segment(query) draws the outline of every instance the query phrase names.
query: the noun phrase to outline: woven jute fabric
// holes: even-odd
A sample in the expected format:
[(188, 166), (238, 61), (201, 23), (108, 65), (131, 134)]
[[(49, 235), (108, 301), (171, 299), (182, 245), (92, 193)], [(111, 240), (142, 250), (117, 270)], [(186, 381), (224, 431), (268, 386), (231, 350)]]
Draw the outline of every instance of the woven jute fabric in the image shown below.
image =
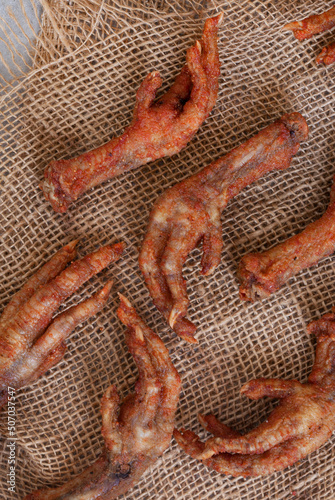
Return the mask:
[[(20, 498), (37, 487), (60, 484), (86, 468), (96, 459), (102, 446), (100, 400), (108, 385), (116, 383), (122, 397), (132, 390), (138, 373), (124, 342), (124, 327), (116, 317), (117, 291), (126, 295), (149, 325), (162, 337), (182, 378), (182, 391), (176, 419), (177, 426), (194, 430), (205, 438), (197, 420), (198, 412), (211, 412), (233, 427), (244, 432), (263, 421), (276, 403), (266, 400), (252, 402), (238, 393), (242, 384), (254, 377), (295, 378), (305, 382), (313, 364), (315, 341), (306, 334), (306, 324), (331, 309), (335, 302), (334, 256), (323, 259), (319, 265), (301, 273), (273, 297), (253, 305), (239, 301), (236, 267), (243, 254), (268, 248), (298, 232), (325, 212), (334, 172), (334, 114), (335, 67), (317, 67), (313, 61), (321, 49), (335, 37), (334, 33), (323, 34), (301, 43), (280, 29), (286, 23), (331, 8), (333, 1), (255, 0), (206, 1), (202, 0), (75, 0), (43, 0), (42, 28), (37, 41), (30, 73), (1, 89), (0, 236), (0, 308), (30, 276), (64, 244), (79, 237), (81, 256), (108, 242), (126, 241), (127, 247), (124, 257), (84, 285), (62, 308), (78, 302), (112, 278), (115, 284), (108, 307), (72, 334), (63, 360), (31, 386), (16, 392), (16, 493), (8, 492), (9, 450), (8, 417), (6, 406), (0, 414), (1, 447), (0, 498)], [(163, 191), (229, 151), (286, 112), (300, 111), (308, 121), (311, 133), (287, 171), (271, 173), (233, 199), (222, 214), (224, 245), (221, 263), (213, 275), (204, 278), (199, 275), (200, 248), (191, 253), (184, 270), (191, 301), (189, 317), (198, 324), (197, 345), (188, 345), (173, 334), (153, 305), (138, 266), (138, 253), (153, 202)], [(221, 62), (220, 91), (214, 110), (189, 145), (175, 157), (162, 159), (103, 184), (81, 197), (64, 215), (55, 214), (37, 186), (50, 159), (75, 156), (120, 134), (131, 119), (137, 87), (148, 73), (158, 69), (164, 80), (164, 91), (184, 64), (186, 49), (200, 37), (205, 19), (221, 10), (226, 16), (218, 40)], [(122, 498), (141, 500), (206, 499), (247, 500), (284, 499), (330, 499), (335, 497), (335, 438), (331, 439), (319, 450), (288, 469), (263, 478), (245, 479), (222, 476), (189, 458), (172, 440), (171, 446), (130, 492)]]

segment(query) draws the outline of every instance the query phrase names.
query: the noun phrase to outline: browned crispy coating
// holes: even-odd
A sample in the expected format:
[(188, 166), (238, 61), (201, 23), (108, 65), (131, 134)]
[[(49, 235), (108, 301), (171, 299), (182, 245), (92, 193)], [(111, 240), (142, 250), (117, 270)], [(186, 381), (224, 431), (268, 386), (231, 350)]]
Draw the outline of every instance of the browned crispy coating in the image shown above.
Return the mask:
[(103, 397), (101, 406), (102, 416), (102, 433), (105, 445), (101, 455), (94, 464), (80, 475), (64, 485), (54, 489), (45, 489), (36, 491), (26, 496), (24, 500), (111, 500), (126, 492), (133, 487), (143, 474), (169, 446), (174, 426), (174, 418), (179, 398), (180, 386), (180, 378), (169, 357), (168, 352), (160, 338), (142, 321), (127, 299), (120, 295), (121, 303), (118, 312), (119, 319), (127, 326), (126, 343), (138, 367), (139, 377), (135, 386), (135, 393), (127, 396), (121, 406), (116, 387), (110, 386)]
[(90, 318), (103, 308), (107, 301), (112, 283), (107, 283), (104, 288), (90, 298), (70, 308), (52, 320), (52, 317), (63, 301), (70, 296), (85, 282), (111, 263), (119, 259), (124, 249), (124, 243), (119, 243), (113, 246), (107, 245), (64, 268), (76, 255), (75, 247), (78, 242), (74, 241), (63, 248), (53, 256), (49, 262), (33, 275), (23, 287), (11, 300), (4, 310), (0, 318), (0, 404), (4, 404), (6, 400), (8, 387), (19, 388), (30, 384), (61, 360), (66, 350), (65, 340), (77, 325)]
[(170, 89), (155, 102), (155, 96), (163, 81), (156, 70), (145, 78), (137, 92), (133, 119), (122, 135), (95, 149), (73, 159), (53, 161), (47, 166), (41, 188), (56, 212), (63, 213), (67, 210), (68, 206), (87, 190), (115, 176), (165, 156), (170, 156), (179, 152), (190, 141), (212, 109), (216, 101), (218, 90), (218, 80), (220, 72), (220, 64), (217, 43), (218, 28), (222, 21), (223, 13), (206, 21), (202, 37), (187, 51), (186, 63)]
[[(318, 15), (313, 15), (300, 21), (295, 21), (288, 24), (283, 27), (283, 30), (292, 31), (295, 37), (300, 41), (311, 38), (314, 35), (329, 30), (335, 26), (335, 5), (327, 11)], [(335, 60), (335, 43), (325, 47), (316, 59), (316, 63), (318, 64), (322, 63), (326, 65), (332, 64)]]
[(304, 269), (316, 264), (324, 257), (333, 253), (335, 249), (335, 181), (331, 190), (330, 203), (325, 213), (321, 218), (307, 226), (301, 233), (297, 234), (280, 244), (262, 253), (253, 253), (245, 255), (241, 260), (238, 271), (238, 277), (240, 281), (240, 299), (253, 302), (256, 300), (265, 298), (276, 291), (292, 277)]
[(178, 335), (190, 342), (196, 342), (194, 335), (196, 327), (185, 317), (189, 301), (187, 296), (186, 283), (182, 276), (182, 267), (190, 251), (201, 241), (203, 242), (202, 275), (210, 275), (219, 263), (223, 244), (220, 216), (227, 203), (245, 187), (272, 170), (289, 168), (292, 156), (298, 151), (301, 141), (305, 140), (308, 134), (308, 128), (305, 119), (298, 113), (287, 114), (223, 157), (215, 161), (198, 173), (168, 189), (156, 202), (150, 216), (147, 232), (140, 252), (139, 263), (154, 303)]
[(327, 11), (317, 15), (312, 15), (300, 21), (296, 21), (289, 23), (283, 27), (283, 30), (292, 31), (295, 37), (296, 38), (301, 41), (310, 38), (316, 34), (329, 30), (335, 26), (335, 5)]
[(266, 396), (280, 399), (280, 403), (272, 412), (266, 421), (243, 436), (218, 421), (213, 415), (199, 416), (202, 426), (215, 436), (203, 443), (193, 431), (175, 431), (174, 435), (178, 443), (189, 455), (202, 461), (207, 466), (227, 475), (248, 477), (266, 475), (286, 468), (319, 448), (330, 438), (335, 427), (335, 313), (330, 313), (311, 323), (308, 328), (309, 332), (315, 334), (317, 338), (316, 359), (307, 383), (303, 384), (295, 380), (265, 379), (252, 380), (242, 387), (241, 392), (250, 398), (255, 400)]
[(335, 42), (328, 46), (323, 48), (320, 54), (317, 56), (316, 61), (317, 65), (322, 63), (326, 65), (329, 65), (335, 62)]

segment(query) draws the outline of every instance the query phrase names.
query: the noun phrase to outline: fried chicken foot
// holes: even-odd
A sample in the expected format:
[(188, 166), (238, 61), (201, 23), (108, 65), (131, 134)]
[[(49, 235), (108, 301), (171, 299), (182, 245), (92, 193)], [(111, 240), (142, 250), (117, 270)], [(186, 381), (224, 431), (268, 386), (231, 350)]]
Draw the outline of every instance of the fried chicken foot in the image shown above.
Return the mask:
[(197, 174), (192, 176), (169, 189), (158, 199), (150, 215), (149, 224), (139, 257), (139, 264), (150, 293), (156, 306), (178, 335), (189, 342), (195, 343), (195, 325), (185, 318), (189, 301), (187, 296), (186, 283), (182, 276), (182, 267), (192, 249), (201, 241), (203, 242), (202, 275), (210, 275), (219, 264), (223, 245), (220, 215), (230, 199), (237, 195), (242, 189), (272, 170), (289, 168), (292, 156), (298, 151), (301, 142), (307, 138), (308, 128), (305, 119), (298, 113), (287, 114), (223, 157), (215, 161)]
[(252, 302), (259, 299), (263, 299), (275, 292), (291, 278), (302, 270), (317, 264), (324, 257), (332, 254), (335, 250), (335, 177), (331, 191), (330, 202), (327, 210), (321, 218), (307, 226), (305, 230), (282, 243), (262, 253), (253, 253), (245, 255), (240, 262), (238, 272), (238, 277), (240, 281), (240, 299)]
[(189, 142), (207, 117), (215, 104), (218, 91), (218, 80), (220, 72), (220, 64), (217, 43), (218, 28), (223, 21), (223, 13), (206, 21), (201, 40), (196, 42), (187, 52), (185, 65), (169, 90), (155, 102), (156, 91), (162, 86), (162, 79), (157, 71), (148, 75), (142, 83), (137, 93), (133, 120), (123, 134), (100, 147), (73, 159), (52, 161), (46, 169), (41, 188), (56, 212), (63, 213), (67, 210), (68, 206), (87, 190), (115, 176), (148, 163), (162, 157), (176, 154)]
[[(313, 15), (301, 21), (292, 22), (284, 26), (282, 30), (292, 31), (295, 37), (300, 41), (311, 38), (314, 35), (329, 30), (335, 26), (335, 6), (323, 13), (318, 15)], [(316, 63), (318, 64), (322, 63), (326, 65), (332, 64), (335, 60), (335, 44), (332, 44), (327, 47), (325, 47), (316, 59)]]
[(168, 352), (160, 338), (150, 330), (137, 314), (127, 299), (120, 295), (121, 303), (118, 312), (119, 319), (127, 326), (126, 339), (127, 346), (135, 361), (139, 372), (139, 377), (135, 387), (135, 393), (127, 396), (120, 407), (120, 400), (115, 386), (109, 387), (103, 397), (101, 406), (102, 416), (102, 433), (105, 443), (102, 454), (92, 466), (76, 478), (58, 488), (38, 490), (26, 496), (24, 500), (83, 500), (111, 500), (126, 492), (136, 484), (146, 469), (151, 466), (168, 447), (171, 439), (174, 425), (174, 417), (179, 399), (180, 385), (180, 378), (169, 357)]
[(112, 282), (107, 283), (104, 288), (90, 298), (68, 309), (52, 320), (53, 315), (64, 300), (70, 296), (84, 283), (111, 263), (119, 259), (124, 249), (124, 243), (119, 243), (113, 246), (107, 245), (64, 268), (76, 255), (75, 247), (78, 242), (74, 241), (63, 248), (53, 256), (49, 262), (33, 275), (23, 287), (12, 299), (5, 308), (0, 318), (0, 405), (5, 404), (8, 386), (18, 389), (33, 382), (62, 359), (66, 350), (66, 339), (77, 325), (90, 318), (103, 308), (107, 302)]
[(335, 313), (330, 313), (309, 325), (308, 330), (316, 335), (317, 339), (316, 357), (313, 369), (306, 384), (302, 384), (296, 380), (262, 379), (252, 380), (242, 387), (241, 393), (255, 400), (265, 397), (279, 398), (280, 402), (266, 421), (253, 430), (243, 436), (218, 421), (213, 415), (199, 416), (200, 424), (215, 436), (204, 443), (191, 431), (174, 431), (174, 435), (178, 443), (189, 455), (202, 461), (207, 466), (227, 475), (249, 477), (266, 475), (286, 468), (319, 448), (330, 438), (335, 427)]

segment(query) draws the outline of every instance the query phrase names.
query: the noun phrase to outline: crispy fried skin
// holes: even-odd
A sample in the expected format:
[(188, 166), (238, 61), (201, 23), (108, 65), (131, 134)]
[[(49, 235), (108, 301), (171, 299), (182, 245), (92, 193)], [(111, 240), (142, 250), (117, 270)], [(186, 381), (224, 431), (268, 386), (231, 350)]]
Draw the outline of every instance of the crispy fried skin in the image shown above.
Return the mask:
[(168, 352), (160, 338), (141, 320), (126, 298), (120, 295), (121, 303), (118, 312), (119, 319), (127, 326), (126, 343), (138, 367), (139, 377), (135, 387), (135, 393), (125, 398), (121, 406), (116, 387), (112, 386), (108, 388), (102, 400), (102, 433), (105, 443), (102, 454), (94, 464), (80, 475), (61, 487), (36, 491), (25, 497), (25, 500), (94, 500), (111, 500), (126, 492), (135, 485), (147, 468), (151, 466), (168, 447), (171, 439), (174, 425), (174, 417), (179, 399), (180, 385), (180, 378), (169, 357)]
[(292, 31), (296, 39), (301, 41), (310, 38), (316, 34), (329, 30), (335, 26), (335, 6), (325, 12), (317, 15), (312, 15), (300, 21), (296, 21), (289, 23), (283, 27), (283, 30)]
[(190, 342), (196, 342), (194, 335), (196, 327), (185, 317), (189, 301), (187, 296), (186, 283), (182, 276), (182, 267), (190, 251), (202, 240), (203, 244), (202, 275), (210, 275), (219, 263), (223, 243), (220, 216), (227, 203), (245, 187), (272, 170), (289, 168), (292, 156), (298, 151), (301, 141), (305, 140), (308, 134), (308, 128), (305, 119), (298, 113), (291, 113), (284, 116), (263, 130), (258, 134), (199, 172), (169, 189), (158, 199), (150, 215), (149, 224), (139, 257), (139, 264), (154, 302), (156, 306), (178, 335)]
[(7, 387), (20, 388), (31, 383), (62, 359), (66, 349), (65, 340), (77, 325), (95, 315), (106, 304), (112, 284), (111, 281), (101, 290), (90, 298), (70, 308), (52, 320), (53, 315), (64, 300), (71, 295), (85, 282), (121, 256), (124, 248), (123, 243), (103, 247), (79, 260), (75, 261), (65, 269), (66, 265), (76, 256), (75, 246), (77, 242), (75, 241), (67, 245), (53, 256), (50, 261), (34, 274), (17, 294), (12, 299), (5, 308), (0, 318), (0, 405), (6, 402)]
[(156, 93), (163, 81), (157, 71), (148, 75), (142, 83), (137, 93), (133, 120), (123, 134), (100, 147), (73, 159), (53, 161), (47, 166), (41, 188), (56, 212), (64, 213), (70, 204), (86, 191), (103, 182), (128, 170), (133, 169), (162, 157), (176, 154), (190, 141), (212, 109), (216, 101), (218, 90), (218, 80), (220, 72), (220, 64), (217, 43), (218, 28), (222, 21), (223, 13), (206, 21), (202, 37), (187, 51), (186, 64), (170, 89), (158, 100), (154, 101)]
[(252, 302), (256, 300), (265, 298), (275, 292), (291, 278), (302, 270), (317, 264), (322, 258), (333, 253), (335, 249), (335, 177), (331, 191), (330, 202), (327, 210), (321, 218), (307, 226), (305, 230), (263, 253), (253, 253), (245, 255), (240, 262), (238, 272), (238, 277), (240, 281), (240, 299)]
[(323, 48), (320, 54), (317, 56), (316, 61), (317, 64), (321, 64), (329, 65), (335, 62), (335, 42), (328, 46)]
[(204, 428), (215, 436), (203, 443), (193, 431), (175, 430), (174, 435), (178, 443), (189, 455), (202, 461), (207, 466), (227, 475), (248, 477), (266, 475), (286, 468), (319, 448), (330, 438), (335, 427), (335, 313), (330, 313), (309, 325), (308, 330), (316, 335), (317, 339), (316, 357), (313, 369), (306, 384), (293, 380), (288, 381), (277, 379), (258, 379), (252, 380), (242, 387), (241, 392), (250, 398), (255, 400), (266, 396), (280, 398), (280, 402), (267, 419), (255, 429), (243, 436), (218, 421), (213, 415), (199, 416), (200, 421)]
[[(301, 21), (292, 22), (284, 26), (282, 30), (292, 31), (295, 37), (300, 41), (311, 38), (314, 35), (329, 30), (335, 26), (335, 6), (323, 13), (318, 15), (313, 15)], [(321, 53), (317, 56), (316, 61), (317, 64), (322, 64), (329, 65), (335, 62), (335, 42), (327, 47), (324, 48)]]

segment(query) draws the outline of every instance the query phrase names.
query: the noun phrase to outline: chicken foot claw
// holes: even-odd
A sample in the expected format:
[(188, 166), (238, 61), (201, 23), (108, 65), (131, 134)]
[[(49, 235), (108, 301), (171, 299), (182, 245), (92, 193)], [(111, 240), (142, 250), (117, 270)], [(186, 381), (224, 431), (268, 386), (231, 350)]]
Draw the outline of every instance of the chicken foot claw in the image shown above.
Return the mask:
[(40, 270), (36, 272), (13, 298), (5, 308), (0, 318), (0, 403), (5, 403), (7, 387), (21, 388), (35, 381), (53, 366), (61, 360), (66, 350), (66, 339), (76, 326), (93, 316), (104, 307), (108, 299), (112, 282), (107, 283), (102, 289), (90, 298), (68, 309), (52, 319), (53, 315), (64, 300), (71, 295), (86, 281), (121, 256), (125, 245), (121, 243), (104, 247), (71, 264), (65, 269), (66, 265), (74, 258), (76, 253), (75, 248), (77, 242), (72, 242), (59, 251)]
[(303, 384), (295, 380), (261, 379), (252, 380), (242, 387), (241, 392), (254, 400), (266, 396), (280, 398), (280, 402), (265, 422), (243, 436), (218, 421), (213, 415), (199, 416), (200, 421), (204, 428), (215, 436), (204, 443), (191, 431), (174, 431), (174, 436), (181, 447), (190, 455), (217, 471), (228, 475), (248, 477), (268, 474), (281, 470), (303, 458), (323, 445), (329, 438), (335, 428), (335, 313), (333, 312), (308, 325), (308, 331), (316, 335), (317, 341), (315, 362), (307, 383)]
[(198, 173), (168, 189), (156, 202), (151, 212), (147, 232), (145, 236), (139, 258), (139, 264), (154, 303), (171, 326), (179, 336), (191, 343), (197, 342), (194, 336), (196, 328), (186, 317), (188, 302), (186, 283), (182, 275), (182, 268), (189, 254), (199, 242), (203, 241), (202, 274), (207, 276), (214, 271), (220, 260), (223, 241), (220, 216), (227, 203), (245, 187), (272, 170), (289, 168), (292, 156), (298, 151), (301, 141), (307, 138), (308, 128), (305, 119), (298, 113), (287, 114), (223, 157), (215, 161)]
[(101, 404), (102, 418), (102, 433), (105, 444), (101, 455), (91, 467), (64, 485), (54, 489), (45, 489), (36, 491), (26, 496), (25, 500), (92, 500), (111, 500), (126, 492), (135, 485), (142, 475), (168, 447), (171, 439), (174, 425), (174, 417), (179, 399), (180, 385), (180, 378), (169, 357), (168, 352), (160, 338), (146, 326), (126, 298), (120, 295), (121, 303), (118, 310), (118, 316), (127, 328), (126, 335), (126, 343), (138, 368), (139, 376), (135, 386), (135, 394), (127, 395), (120, 407), (120, 399), (115, 386), (110, 386), (103, 396)]
[(163, 81), (156, 70), (145, 78), (137, 92), (133, 119), (122, 135), (95, 149), (73, 159), (52, 161), (47, 167), (40, 187), (56, 212), (63, 213), (67, 210), (68, 206), (86, 191), (99, 184), (124, 172), (138, 167), (160, 158), (178, 153), (192, 138), (212, 110), (217, 98), (220, 64), (217, 43), (218, 29), (223, 19), (223, 13), (206, 21), (202, 37), (194, 46), (188, 49), (186, 56), (186, 63), (170, 89), (154, 103), (156, 94)]

